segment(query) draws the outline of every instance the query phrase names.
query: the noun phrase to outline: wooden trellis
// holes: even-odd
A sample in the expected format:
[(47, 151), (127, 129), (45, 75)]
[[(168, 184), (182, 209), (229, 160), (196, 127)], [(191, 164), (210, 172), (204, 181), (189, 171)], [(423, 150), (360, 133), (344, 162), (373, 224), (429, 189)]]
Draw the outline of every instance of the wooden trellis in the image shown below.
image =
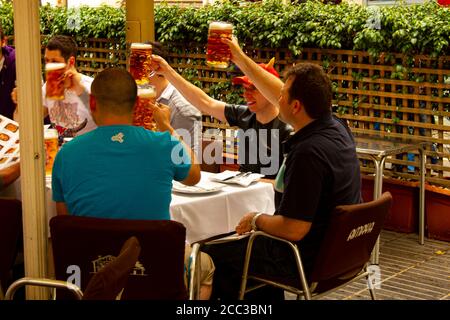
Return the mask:
[[(377, 133), (381, 131), (395, 137), (412, 138), (431, 143), (427, 150), (426, 181), (439, 185), (450, 186), (450, 56), (434, 58), (427, 56), (405, 56), (400, 54), (384, 53), (375, 58), (365, 52), (341, 50), (304, 49), (300, 55), (294, 58), (288, 49), (263, 49), (245, 48), (247, 54), (257, 62), (267, 62), (274, 56), (276, 60), (275, 67), (280, 73), (287, 67), (299, 62), (311, 62), (323, 66), (333, 83), (334, 97), (333, 103), (336, 114), (347, 121), (354, 132)], [(205, 45), (170, 44), (169, 63), (185, 77), (208, 93), (220, 83), (228, 84), (233, 77), (241, 73), (232, 67), (226, 70), (216, 70), (205, 65)], [(99, 39), (89, 39), (80, 46), (79, 71), (92, 75), (108, 66), (126, 66), (126, 50), (121, 49), (118, 42)], [(386, 175), (417, 179), (419, 164), (417, 154), (405, 154), (388, 160)], [(226, 123), (221, 123), (210, 117), (204, 116), (204, 128), (231, 129)], [(362, 160), (362, 172), (373, 172), (373, 167), (370, 162)], [(239, 89), (228, 85), (219, 95), (223, 100), (230, 91)]]

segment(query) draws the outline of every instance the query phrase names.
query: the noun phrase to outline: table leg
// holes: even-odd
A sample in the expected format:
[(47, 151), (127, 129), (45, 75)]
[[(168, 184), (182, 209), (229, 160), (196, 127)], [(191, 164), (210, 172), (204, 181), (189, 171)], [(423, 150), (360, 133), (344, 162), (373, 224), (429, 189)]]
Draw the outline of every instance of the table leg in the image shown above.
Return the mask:
[[(375, 166), (374, 192), (373, 196), (374, 200), (379, 198), (382, 194), (383, 174), (384, 165), (386, 157), (378, 158), (373, 157), (372, 159), (373, 159)], [(380, 241), (379, 236), (378, 238), (375, 245), (371, 255), (371, 263), (374, 264), (378, 264), (379, 262), (379, 253)]]
[(426, 155), (423, 148), (419, 148), (420, 166), (420, 172), (419, 193), (420, 191), (419, 200), (419, 242), (422, 246), (424, 243), (425, 220), (425, 182), (426, 170), (425, 166), (426, 162)]

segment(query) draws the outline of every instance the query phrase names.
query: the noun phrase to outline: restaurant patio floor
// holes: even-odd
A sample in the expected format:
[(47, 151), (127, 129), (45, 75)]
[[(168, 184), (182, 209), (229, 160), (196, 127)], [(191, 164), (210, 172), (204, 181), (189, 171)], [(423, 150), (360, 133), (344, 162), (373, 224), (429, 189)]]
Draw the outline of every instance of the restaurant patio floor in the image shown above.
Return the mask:
[[(450, 300), (450, 243), (426, 238), (424, 246), (419, 244), (417, 234), (406, 234), (383, 230), (381, 236), (380, 251), (381, 287), (376, 290), (377, 300)], [(356, 283), (348, 285), (339, 290), (324, 297), (325, 300), (368, 300), (370, 296), (366, 288), (365, 279)], [(295, 299), (295, 296), (288, 295), (286, 299)]]

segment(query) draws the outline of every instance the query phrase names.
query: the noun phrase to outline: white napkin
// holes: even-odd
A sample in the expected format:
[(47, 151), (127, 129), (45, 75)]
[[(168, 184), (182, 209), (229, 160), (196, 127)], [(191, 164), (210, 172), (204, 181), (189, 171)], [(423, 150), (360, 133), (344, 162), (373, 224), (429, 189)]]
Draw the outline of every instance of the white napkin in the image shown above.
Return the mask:
[(226, 171), (210, 176), (210, 180), (219, 182), (224, 183), (237, 184), (242, 186), (247, 187), (252, 183), (259, 180), (260, 178), (264, 177), (264, 175), (256, 173), (251, 173), (249, 174), (236, 171), (232, 171), (226, 170)]
[(223, 186), (223, 185), (213, 182), (209, 181), (203, 181), (203, 180), (193, 186), (187, 186), (177, 181), (173, 181), (173, 189), (177, 191), (184, 191), (194, 193), (201, 193), (211, 191), (216, 191), (220, 190)]

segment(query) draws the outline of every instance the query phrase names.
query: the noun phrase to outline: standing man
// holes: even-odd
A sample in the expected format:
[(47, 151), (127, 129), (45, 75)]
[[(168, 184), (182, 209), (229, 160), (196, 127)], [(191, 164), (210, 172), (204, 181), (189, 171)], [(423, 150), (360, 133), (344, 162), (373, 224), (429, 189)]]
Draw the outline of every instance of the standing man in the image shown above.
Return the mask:
[[(157, 102), (166, 105), (171, 109), (170, 124), (179, 134), (184, 133), (179, 129), (182, 129), (189, 134), (189, 141), (185, 135), (183, 135), (185, 142), (196, 152), (201, 147), (202, 131), (202, 116), (201, 112), (188, 102), (170, 82), (165, 78), (163, 74), (156, 74), (149, 78), (149, 84), (156, 86)], [(156, 43), (152, 43), (154, 53), (164, 58), (165, 58), (165, 54), (160, 45)]]
[[(241, 234), (256, 230), (261, 230), (269, 234), (297, 243), (301, 251), (303, 263), (307, 274), (311, 271), (312, 265), (325, 234), (332, 211), (338, 205), (356, 204), (360, 202), (360, 171), (354, 142), (350, 131), (332, 115), (331, 106), (332, 93), (330, 80), (320, 66), (308, 63), (297, 64), (286, 73), (286, 81), (279, 92), (279, 79), (259, 78), (253, 75), (260, 71), (258, 67), (249, 62), (248, 71), (255, 83), (265, 85), (265, 89), (259, 88), (267, 96), (279, 95), (280, 118), (293, 126), (295, 134), (286, 142), (287, 155), (285, 168), (281, 168), (277, 178), (279, 190), (282, 194), (281, 202), (277, 207), (275, 215), (254, 212), (246, 214), (241, 220), (236, 228), (237, 233)], [(219, 298), (237, 299), (248, 238), (238, 241), (215, 245), (206, 246), (203, 250), (211, 256), (216, 266), (213, 297)], [(296, 264), (289, 247), (269, 238), (261, 238), (254, 242), (254, 254), (252, 255), (251, 272), (285, 278), (294, 278), (298, 276)], [(270, 296), (264, 295), (267, 299), (284, 298), (280, 289), (277, 295), (272, 291)]]
[(11, 47), (7, 45), (7, 38), (4, 33), (0, 23), (0, 114), (10, 119), (13, 119), (14, 109), (15, 111), (15, 106), (11, 96), (11, 94), (15, 86), (16, 78), (16, 73), (15, 50)]
[[(265, 174), (267, 178), (275, 178), (283, 158), (281, 147), (281, 142), (288, 138), (291, 132), (292, 128), (280, 120), (278, 116), (279, 112), (277, 107), (263, 96), (260, 91), (256, 89), (251, 80), (247, 76), (237, 77), (232, 81), (236, 84), (242, 84), (244, 88), (244, 97), (248, 105), (232, 105), (211, 98), (202, 90), (180, 76), (163, 58), (153, 55), (154, 68), (158, 74), (162, 74), (188, 101), (203, 113), (210, 115), (223, 122), (227, 121), (230, 126), (236, 126), (240, 128), (239, 135), (240, 144), (239, 148), (238, 161), (241, 171), (248, 171)], [(280, 77), (273, 67), (273, 61), (266, 64), (259, 64), (262, 73), (276, 77)]]

